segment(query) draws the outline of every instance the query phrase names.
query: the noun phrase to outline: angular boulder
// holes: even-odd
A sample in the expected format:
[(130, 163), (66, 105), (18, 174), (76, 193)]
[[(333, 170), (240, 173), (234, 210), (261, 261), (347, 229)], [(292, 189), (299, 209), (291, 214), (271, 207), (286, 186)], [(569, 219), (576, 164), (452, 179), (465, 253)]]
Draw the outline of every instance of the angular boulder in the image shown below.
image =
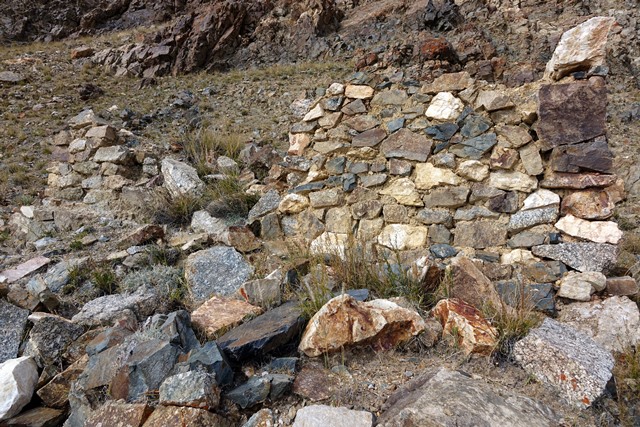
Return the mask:
[(379, 349), (387, 349), (392, 348), (425, 330), (425, 322), (417, 313), (399, 306), (391, 301), (379, 299), (367, 302), (359, 302), (347, 294), (335, 297), (325, 304), (310, 320), (304, 332), (298, 349), (310, 357), (316, 357), (323, 354), (338, 351), (342, 348), (348, 346), (367, 344)]
[(607, 96), (604, 80), (600, 78), (592, 78), (586, 81), (578, 81), (566, 84), (552, 85), (545, 85), (540, 88), (538, 95), (538, 114), (539, 120), (536, 128), (542, 148), (549, 149), (559, 146), (578, 143), (592, 139), (605, 134), (606, 130), (606, 114)]
[(554, 80), (558, 80), (565, 76), (577, 71), (588, 71), (596, 67), (605, 65), (606, 55), (606, 46), (608, 34), (615, 22), (615, 17), (594, 17), (565, 32), (562, 36), (545, 70), (545, 76)]
[(499, 296), (492, 283), (472, 261), (465, 257), (457, 257), (452, 260), (450, 265), (452, 277), (451, 287), (448, 292), (451, 298), (459, 299), (479, 309), (483, 308), (485, 305), (490, 304), (497, 308), (502, 304)]
[(19, 349), (27, 322), (29, 311), (18, 307), (11, 304), (0, 298), (0, 341), (2, 344), (0, 347), (0, 363), (4, 362), (10, 359), (17, 357)]
[(31, 357), (22, 357), (19, 358), (7, 360), (0, 364), (0, 421), (8, 419), (16, 415), (30, 402), (38, 380), (38, 369), (36, 364)]
[(297, 411), (293, 427), (313, 427), (321, 425), (325, 427), (340, 427), (344, 426), (357, 427), (369, 427), (373, 426), (373, 415), (369, 412), (352, 410), (342, 407), (337, 407), (322, 405), (309, 405)]
[(618, 227), (617, 223), (610, 221), (590, 221), (575, 217), (572, 215), (567, 215), (559, 220), (555, 225), (556, 228), (571, 236), (598, 243), (607, 243), (616, 244), (622, 239), (623, 233)]
[(562, 244), (533, 246), (532, 253), (538, 257), (549, 258), (563, 263), (572, 268), (582, 272), (591, 271), (596, 271), (605, 273), (615, 265), (618, 254), (618, 249), (615, 245), (596, 243), (560, 243)]
[(162, 160), (161, 166), (161, 170), (164, 180), (164, 185), (173, 198), (188, 196), (197, 196), (201, 194), (204, 188), (204, 183), (199, 177), (196, 170), (192, 167), (182, 162), (167, 158)]
[(244, 282), (248, 280), (253, 273), (253, 268), (234, 248), (223, 246), (215, 246), (210, 248), (193, 253), (187, 259), (185, 263), (185, 277), (191, 296), (196, 303), (201, 303), (215, 295), (227, 296), (236, 292)]
[(291, 301), (271, 310), (233, 329), (221, 337), (217, 341), (221, 349), (232, 359), (237, 362), (247, 360), (258, 355), (263, 355), (291, 344), (294, 339), (298, 337), (304, 325), (299, 306), (297, 302)]
[(218, 406), (220, 399), (220, 391), (216, 384), (215, 376), (205, 372), (199, 371), (189, 371), (168, 377), (161, 383), (159, 390), (159, 403), (164, 405), (185, 406), (210, 410), (214, 409)]
[(381, 427), (420, 426), (500, 426), (523, 427), (548, 427), (557, 426), (560, 420), (552, 409), (532, 399), (474, 377), (463, 372), (442, 368), (426, 373), (402, 386), (388, 398), (384, 405), (382, 414), (377, 421), (377, 425)]
[(524, 338), (515, 344), (513, 352), (515, 359), (524, 369), (528, 373), (542, 382), (550, 385), (555, 388), (573, 405), (580, 408), (589, 407), (604, 391), (608, 382), (612, 376), (614, 360), (610, 352), (587, 335), (570, 326), (546, 317), (542, 324), (533, 330)]
[(628, 348), (638, 345), (640, 341), (640, 314), (637, 304), (626, 297), (616, 296), (602, 300), (590, 302), (569, 304), (563, 307), (557, 320), (569, 325), (591, 337), (598, 343), (610, 351), (624, 352)]
[(246, 317), (258, 315), (262, 313), (262, 309), (243, 301), (234, 299), (214, 296), (203, 304), (190, 315), (194, 326), (205, 333), (208, 338), (214, 339), (220, 332), (240, 324)]
[(490, 355), (497, 345), (498, 339), (498, 332), (482, 315), (476, 308), (460, 300), (452, 299), (446, 299), (439, 301), (432, 311), (432, 314), (439, 320), (443, 327), (443, 332), (452, 336), (456, 343), (463, 349), (466, 354), (475, 353), (485, 355)]

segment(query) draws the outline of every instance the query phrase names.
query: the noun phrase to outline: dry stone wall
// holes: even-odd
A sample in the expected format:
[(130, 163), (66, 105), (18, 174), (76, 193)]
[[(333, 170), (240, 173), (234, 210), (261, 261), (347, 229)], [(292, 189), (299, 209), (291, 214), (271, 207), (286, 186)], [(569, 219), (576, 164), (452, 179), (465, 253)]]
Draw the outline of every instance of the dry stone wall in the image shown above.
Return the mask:
[(270, 180), (286, 180), (290, 191), (271, 203), (271, 208), (251, 219), (260, 219), (262, 237), (303, 236), (315, 252), (341, 252), (352, 234), (360, 242), (394, 250), (429, 249), (435, 258), (449, 258), (461, 251), (470, 256), (510, 264), (536, 262), (543, 258), (558, 260), (580, 271), (606, 271), (615, 261), (615, 246), (623, 235), (611, 218), (616, 204), (624, 198), (622, 182), (616, 177), (606, 135), (606, 79), (596, 71), (574, 73), (560, 82), (541, 81), (513, 89), (474, 80), (465, 72), (446, 74), (423, 86), (391, 75), (381, 80), (358, 72), (345, 84), (333, 83), (291, 130), (289, 154), (281, 164), (271, 169)]

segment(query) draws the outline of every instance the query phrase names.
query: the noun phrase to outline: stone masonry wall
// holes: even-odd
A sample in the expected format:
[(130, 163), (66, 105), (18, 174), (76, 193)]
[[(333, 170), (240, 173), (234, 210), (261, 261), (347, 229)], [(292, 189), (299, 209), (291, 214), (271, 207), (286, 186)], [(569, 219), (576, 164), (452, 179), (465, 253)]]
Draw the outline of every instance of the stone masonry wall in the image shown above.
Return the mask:
[(596, 71), (573, 74), (556, 84), (551, 79), (512, 89), (472, 79), (466, 72), (446, 74), (425, 85), (403, 80), (400, 73), (382, 79), (356, 73), (346, 85), (333, 83), (302, 119), (291, 128), (289, 156), (271, 171), (270, 180), (285, 180), (291, 189), (281, 197), (274, 190), (266, 195), (273, 209), (255, 210), (250, 220), (260, 219), (262, 238), (300, 235), (308, 240), (314, 252), (340, 252), (351, 234), (359, 241), (394, 250), (429, 249), (435, 258), (448, 258), (463, 250), (469, 256), (510, 264), (551, 258), (580, 271), (607, 270), (615, 261), (615, 247), (622, 235), (615, 222), (607, 221), (613, 215), (615, 204), (623, 199), (623, 185), (613, 172), (613, 156), (606, 141), (606, 86), (604, 76)]

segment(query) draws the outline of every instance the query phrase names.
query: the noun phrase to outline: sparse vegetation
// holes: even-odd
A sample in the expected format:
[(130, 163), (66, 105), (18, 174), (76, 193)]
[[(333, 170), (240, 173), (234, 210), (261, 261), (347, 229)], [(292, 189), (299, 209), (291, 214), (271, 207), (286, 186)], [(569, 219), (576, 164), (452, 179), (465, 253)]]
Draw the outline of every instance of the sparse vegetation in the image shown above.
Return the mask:
[(134, 271), (126, 275), (122, 280), (119, 286), (120, 292), (134, 292), (139, 286), (151, 286), (156, 290), (161, 298), (165, 299), (171, 303), (183, 303), (186, 293), (184, 281), (181, 269), (174, 267), (162, 265), (156, 265), (138, 271)]
[(241, 150), (244, 145), (245, 139), (242, 135), (233, 133), (225, 133), (210, 127), (199, 129), (190, 133), (185, 137), (184, 150), (193, 165), (201, 176), (216, 172), (215, 163), (215, 159), (221, 155), (231, 158), (237, 161)]
[(623, 352), (615, 354), (615, 363), (613, 373), (615, 379), (617, 398), (617, 404), (620, 414), (619, 416), (621, 424), (625, 427), (629, 427), (637, 425), (640, 414), (631, 412), (631, 408), (640, 406), (640, 350), (636, 347), (629, 347)]
[(539, 325), (543, 318), (543, 315), (535, 310), (530, 298), (526, 295), (524, 291), (517, 293), (520, 297), (515, 306), (510, 306), (503, 302), (500, 307), (495, 307), (491, 304), (485, 305), (482, 309), (484, 315), (498, 331), (498, 342), (494, 353), (494, 357), (499, 358), (504, 358), (510, 361), (512, 360), (513, 345), (519, 340), (525, 337), (531, 329)]

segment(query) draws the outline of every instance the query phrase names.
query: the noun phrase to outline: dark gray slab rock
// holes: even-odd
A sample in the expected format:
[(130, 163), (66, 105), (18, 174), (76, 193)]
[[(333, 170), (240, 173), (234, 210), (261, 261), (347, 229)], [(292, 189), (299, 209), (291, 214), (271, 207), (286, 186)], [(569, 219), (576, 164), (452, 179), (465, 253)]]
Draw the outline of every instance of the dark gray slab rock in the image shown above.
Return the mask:
[(176, 365), (176, 370), (180, 371), (191, 370), (201, 370), (215, 375), (216, 382), (219, 386), (228, 385), (233, 381), (233, 371), (225, 355), (215, 341), (206, 342), (201, 348), (196, 348), (189, 353), (187, 360)]
[(220, 399), (220, 392), (212, 375), (208, 373), (200, 371), (191, 371), (178, 374), (166, 378), (160, 386), (159, 393), (159, 403), (166, 405), (185, 406), (205, 409), (210, 410), (214, 409), (218, 406)]
[(568, 266), (581, 272), (594, 271), (607, 273), (615, 264), (617, 259), (618, 247), (614, 245), (597, 243), (561, 243), (554, 245), (542, 245), (532, 247), (532, 253), (537, 256), (560, 261)]
[(605, 173), (613, 173), (613, 155), (609, 148), (606, 137), (602, 136), (587, 142), (557, 147), (553, 149), (550, 157), (549, 163), (552, 169), (557, 172), (578, 173), (586, 171), (591, 171)]
[(140, 286), (133, 294), (118, 294), (102, 296), (87, 303), (82, 308), (71, 320), (75, 323), (85, 326), (110, 325), (118, 318), (126, 313), (131, 312), (137, 316), (138, 320), (142, 320), (154, 312), (159, 302), (159, 298), (155, 290), (147, 286)]
[(459, 157), (475, 160), (478, 160), (497, 143), (497, 138), (495, 133), (487, 133), (489, 134), (484, 134), (471, 139), (465, 140), (457, 144), (453, 144), (449, 149), (449, 151)]
[(382, 153), (388, 158), (398, 158), (417, 161), (421, 162), (425, 162), (431, 153), (432, 142), (424, 136), (413, 132), (405, 128), (403, 128), (392, 134), (383, 141), (380, 147)]
[(423, 197), (424, 206), (427, 208), (444, 207), (456, 208), (465, 204), (467, 200), (469, 192), (469, 188), (465, 187), (439, 187), (441, 188), (436, 188), (430, 191), (430, 193)]
[(185, 277), (191, 296), (197, 304), (205, 301), (214, 295), (220, 295), (224, 296), (233, 294), (253, 275), (253, 267), (234, 248), (225, 246), (215, 246), (208, 249), (199, 251), (189, 256), (185, 263)]
[(352, 146), (357, 147), (373, 147), (379, 144), (387, 135), (383, 129), (379, 128), (374, 128), (361, 133), (357, 135), (352, 138)]
[(233, 360), (237, 362), (249, 359), (259, 355), (262, 356), (276, 350), (282, 350), (299, 337), (305, 322), (301, 317), (300, 310), (297, 302), (293, 301), (284, 304), (261, 315), (252, 320), (233, 329), (218, 339), (218, 343), (223, 351)]
[(167, 314), (156, 314), (149, 320), (145, 326), (146, 329), (155, 331), (155, 336), (161, 336), (168, 341), (173, 344), (180, 347), (185, 353), (192, 349), (200, 347), (200, 344), (197, 339), (191, 325), (190, 313), (185, 310), (180, 310)]
[(525, 371), (532, 375), (542, 382), (550, 385), (555, 388), (573, 405), (580, 408), (589, 407), (603, 393), (608, 382), (612, 376), (614, 361), (612, 354), (590, 337), (570, 326), (558, 322), (550, 318), (545, 318), (541, 326), (532, 330), (526, 337), (515, 344), (513, 353), (515, 358)]
[(513, 236), (507, 241), (507, 245), (511, 248), (529, 248), (533, 246), (543, 245), (547, 239), (547, 234), (543, 233), (539, 233), (531, 231), (523, 231)]
[(433, 126), (432, 126), (425, 129), (425, 133), (435, 140), (442, 141), (446, 141), (450, 140), (453, 136), (459, 129), (458, 125), (454, 123), (445, 123)]
[(415, 218), (422, 223), (427, 225), (436, 224), (443, 224), (447, 226), (451, 226), (453, 218), (451, 214), (448, 210), (440, 209), (422, 209), (416, 213)]
[(538, 122), (536, 130), (541, 143), (546, 149), (564, 145), (579, 143), (606, 134), (606, 113), (607, 97), (604, 79), (600, 78), (592, 78), (586, 81), (580, 81), (564, 84), (542, 86), (538, 93)]
[(263, 216), (276, 210), (281, 200), (279, 193), (275, 190), (270, 190), (262, 196), (256, 204), (251, 209), (248, 214), (248, 222), (250, 223)]
[(7, 360), (17, 358), (18, 352), (27, 322), (29, 311), (18, 307), (0, 299), (0, 341), (3, 345), (0, 345), (0, 364)]
[(437, 258), (441, 258), (441, 259), (454, 257), (458, 252), (458, 250), (451, 246), (447, 244), (435, 244), (430, 246), (429, 251)]
[(470, 427), (482, 426), (543, 427), (557, 426), (559, 421), (553, 411), (541, 403), (527, 397), (516, 394), (508, 390), (472, 377), (462, 372), (442, 368), (426, 373), (404, 385), (388, 399), (383, 408), (383, 412), (376, 425), (383, 427), (418, 426)]
[(158, 390), (163, 381), (171, 372), (180, 353), (179, 349), (166, 341), (154, 339), (148, 341), (138, 342), (130, 353), (125, 366), (120, 370), (111, 383), (111, 393), (114, 399), (126, 399), (131, 402), (143, 397), (150, 391)]
[(551, 283), (520, 285), (512, 281), (501, 281), (494, 284), (503, 301), (509, 305), (515, 307), (522, 307), (526, 309), (531, 308), (549, 313), (555, 313), (555, 304), (554, 295)]
[(25, 355), (33, 356), (40, 367), (55, 365), (56, 366), (63, 364), (63, 357), (69, 345), (71, 344), (84, 333), (84, 328), (68, 320), (58, 316), (49, 314), (45, 314), (41, 316), (30, 316), (33, 319), (34, 325), (29, 334), (29, 340), (25, 351)]
[(490, 120), (486, 119), (480, 115), (471, 114), (464, 119), (462, 127), (460, 132), (463, 137), (468, 138), (473, 138), (483, 133), (489, 129), (493, 125)]
[(227, 398), (237, 404), (243, 409), (257, 405), (257, 404), (265, 401), (269, 396), (271, 388), (271, 382), (268, 376), (255, 376), (250, 378), (247, 382), (225, 394)]

